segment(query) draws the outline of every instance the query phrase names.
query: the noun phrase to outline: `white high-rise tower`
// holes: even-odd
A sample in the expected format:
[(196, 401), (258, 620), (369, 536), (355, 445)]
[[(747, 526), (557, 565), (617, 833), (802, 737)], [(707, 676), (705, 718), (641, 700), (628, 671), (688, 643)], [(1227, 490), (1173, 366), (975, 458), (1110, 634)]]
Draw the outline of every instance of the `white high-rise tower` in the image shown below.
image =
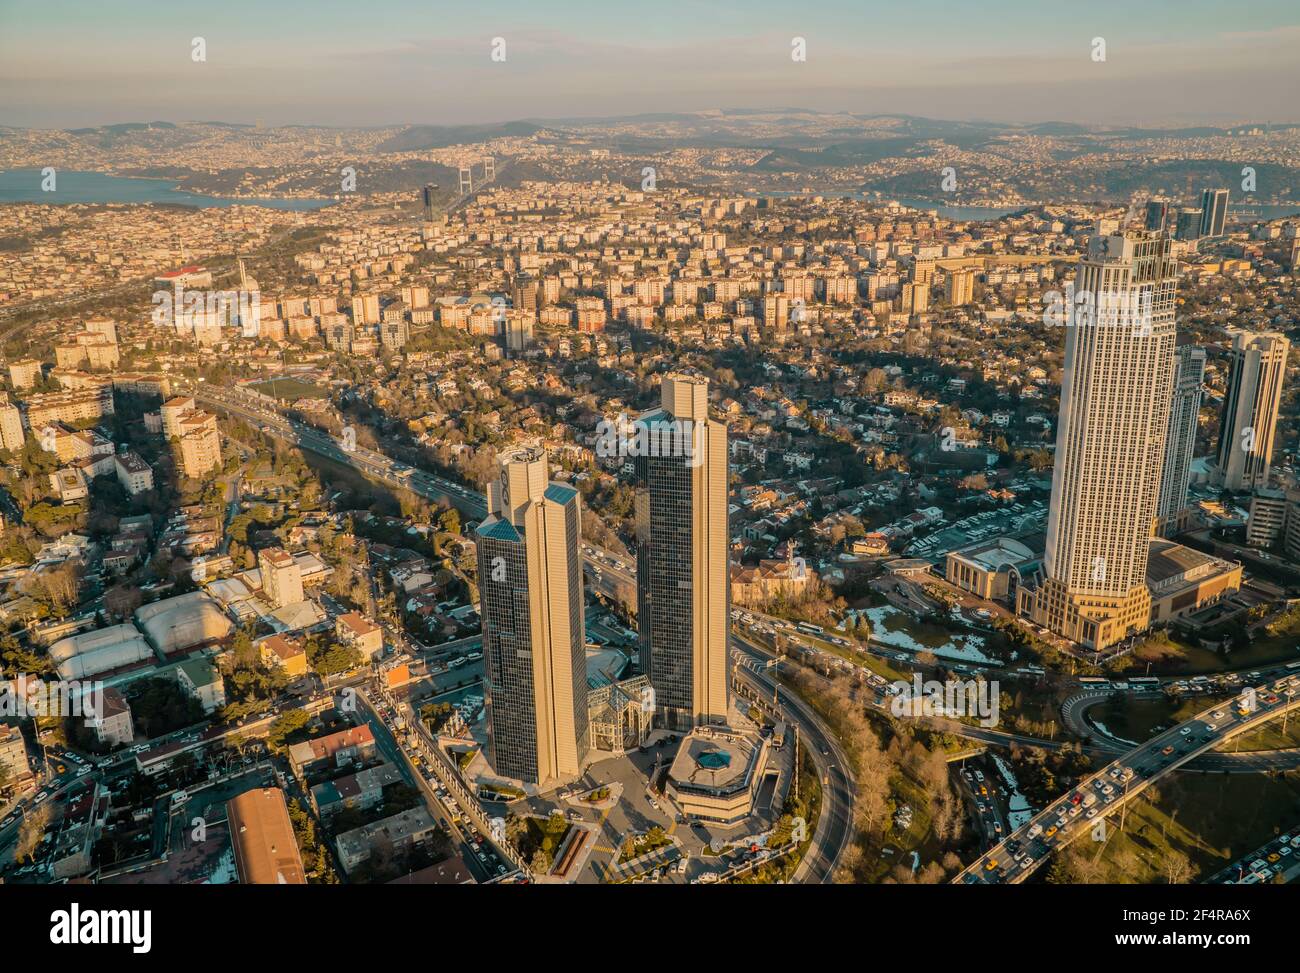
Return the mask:
[(1145, 576), (1164, 457), (1174, 371), (1176, 265), (1166, 236), (1134, 229), (1121, 235), (1093, 237), (1078, 269), (1076, 288), (1090, 297), (1067, 326), (1058, 434), (1042, 584), (1019, 594), (1021, 611), (1056, 633), (1098, 651), (1149, 625), (1150, 599)]

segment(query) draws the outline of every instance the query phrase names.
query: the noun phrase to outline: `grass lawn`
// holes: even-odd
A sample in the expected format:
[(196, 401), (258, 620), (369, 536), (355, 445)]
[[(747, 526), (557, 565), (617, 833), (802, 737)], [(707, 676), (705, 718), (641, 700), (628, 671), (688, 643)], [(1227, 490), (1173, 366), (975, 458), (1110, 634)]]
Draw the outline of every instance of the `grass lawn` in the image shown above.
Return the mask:
[(1186, 720), (1215, 703), (1233, 698), (1232, 694), (1198, 696), (1177, 700), (1166, 697), (1131, 697), (1124, 695), (1113, 696), (1089, 709), (1088, 714), (1094, 721), (1103, 724), (1112, 735), (1140, 744), (1161, 730)]
[(662, 828), (654, 827), (648, 833), (637, 836), (628, 836), (620, 847), (617, 863), (622, 864), (655, 850), (673, 844), (672, 839)]
[(1128, 671), (1139, 676), (1146, 672), (1146, 663), (1151, 662), (1151, 675), (1197, 675), (1266, 665), (1282, 661), (1294, 661), (1300, 646), (1300, 631), (1290, 631), (1291, 625), (1280, 625), (1277, 634), (1262, 635), (1249, 645), (1232, 651), (1226, 658), (1218, 653), (1174, 639), (1153, 640), (1136, 648), (1132, 657), (1141, 664)]
[(251, 384), (248, 387), (263, 394), (271, 396), (281, 400), (295, 400), (301, 398), (323, 398), (329, 395), (327, 391), (311, 383), (293, 378), (279, 378), (272, 380), (267, 380)]
[(1220, 749), (1227, 751), (1250, 751), (1300, 748), (1300, 716), (1292, 713), (1285, 723), (1279, 718), (1255, 730), (1237, 737)]
[(1103, 849), (1081, 839), (1076, 843), (1083, 854), (1097, 855), (1100, 850), (1098, 882), (1148, 884), (1164, 884), (1167, 880), (1164, 863), (1171, 852), (1186, 855), (1192, 867), (1191, 882), (1207, 877), (1300, 821), (1300, 775), (1294, 772), (1277, 779), (1267, 775), (1209, 774), (1176, 773), (1173, 778), (1157, 784), (1158, 800), (1151, 802), (1145, 795), (1136, 799), (1126, 815), (1123, 833), (1119, 831), (1119, 814), (1111, 815), (1110, 837)]

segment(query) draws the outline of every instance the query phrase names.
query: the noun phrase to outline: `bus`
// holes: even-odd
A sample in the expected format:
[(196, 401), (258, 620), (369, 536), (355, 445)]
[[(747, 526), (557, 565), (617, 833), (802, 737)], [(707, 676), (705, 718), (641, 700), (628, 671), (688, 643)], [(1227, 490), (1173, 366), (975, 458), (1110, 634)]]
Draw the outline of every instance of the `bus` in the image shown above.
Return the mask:
[(1110, 688), (1111, 684), (1108, 679), (1097, 677), (1079, 677), (1077, 681), (1082, 685), (1092, 688)]
[(823, 636), (824, 630), (822, 627), (805, 622), (799, 622), (796, 627), (799, 631), (810, 635)]
[(772, 741), (774, 748), (779, 749), (783, 747), (785, 738), (786, 726), (785, 722), (777, 722), (773, 732)]
[(1130, 684), (1136, 687), (1158, 687), (1161, 681), (1156, 677), (1133, 677), (1128, 680)]

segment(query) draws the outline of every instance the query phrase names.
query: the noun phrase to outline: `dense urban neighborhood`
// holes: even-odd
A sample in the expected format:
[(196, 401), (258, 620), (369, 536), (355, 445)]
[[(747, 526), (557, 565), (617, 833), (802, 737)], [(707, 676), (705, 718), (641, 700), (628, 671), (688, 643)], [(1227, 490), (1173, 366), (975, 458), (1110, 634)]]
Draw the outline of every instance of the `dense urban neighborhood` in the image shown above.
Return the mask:
[(910, 115), (753, 109), (457, 126), (169, 122), (0, 130), (0, 886), (296, 885), (1285, 885), (1300, 869), (1300, 125), (1250, 120), (1195, 128), (936, 121)]

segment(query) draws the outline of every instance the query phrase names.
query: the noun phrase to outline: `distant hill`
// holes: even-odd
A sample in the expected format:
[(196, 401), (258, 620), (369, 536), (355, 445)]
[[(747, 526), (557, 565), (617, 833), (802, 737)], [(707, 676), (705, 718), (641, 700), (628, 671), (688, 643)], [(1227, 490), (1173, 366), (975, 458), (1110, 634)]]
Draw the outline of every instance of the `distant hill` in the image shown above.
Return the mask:
[(423, 125), (410, 127), (380, 144), (378, 150), (384, 152), (403, 152), (442, 148), (458, 144), (479, 142), (495, 138), (512, 137), (526, 137), (541, 131), (544, 126), (530, 122), (517, 121), (494, 125), (434, 126)]

